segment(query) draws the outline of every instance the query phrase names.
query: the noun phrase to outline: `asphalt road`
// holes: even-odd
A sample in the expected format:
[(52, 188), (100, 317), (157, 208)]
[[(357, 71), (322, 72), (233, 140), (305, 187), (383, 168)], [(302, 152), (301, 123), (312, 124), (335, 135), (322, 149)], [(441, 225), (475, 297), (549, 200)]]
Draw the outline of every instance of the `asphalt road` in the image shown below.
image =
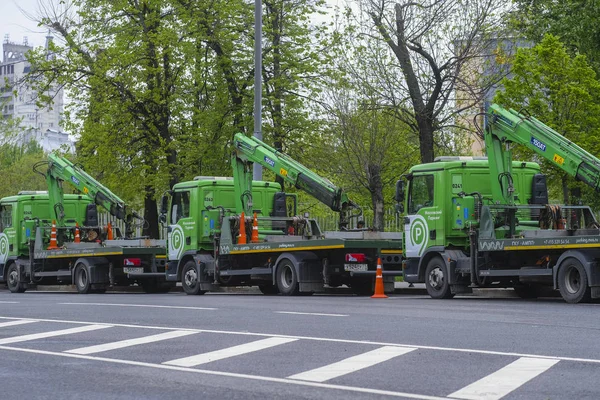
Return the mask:
[(266, 296), (251, 294), (210, 294), (192, 297), (179, 293), (157, 295), (137, 294), (80, 295), (69, 293), (29, 292), (15, 295), (0, 289), (0, 380), (3, 384), (1, 399), (377, 399), (382, 398), (443, 399), (600, 399), (600, 304), (570, 305), (557, 298), (540, 300), (463, 298), (441, 301), (422, 296), (397, 295), (381, 300), (344, 295), (298, 297)]

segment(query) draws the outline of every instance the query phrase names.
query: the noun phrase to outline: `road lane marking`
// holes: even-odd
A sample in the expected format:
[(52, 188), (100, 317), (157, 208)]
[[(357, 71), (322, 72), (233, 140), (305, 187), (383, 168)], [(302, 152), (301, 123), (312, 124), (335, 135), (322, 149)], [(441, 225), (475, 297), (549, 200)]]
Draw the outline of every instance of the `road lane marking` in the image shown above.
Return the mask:
[(26, 324), (37, 322), (38, 321), (32, 320), (16, 320), (14, 321), (0, 322), (0, 328), (12, 326), (14, 326)]
[(148, 336), (132, 339), (130, 339), (114, 342), (68, 350), (65, 352), (76, 354), (91, 354), (101, 352), (133, 346), (142, 344), (146, 344), (195, 334), (197, 332), (187, 331), (180, 331), (176, 330)]
[(153, 305), (135, 304), (130, 304), (108, 303), (87, 303), (83, 302), (81, 303), (71, 302), (69, 303), (57, 303), (60, 305), (81, 305), (104, 306), (109, 306), (132, 307), (155, 308), (179, 309), (202, 310), (217, 310), (217, 308), (200, 307), (180, 306)]
[(304, 315), (324, 316), (337, 317), (346, 317), (350, 315), (343, 314), (339, 314), (319, 313), (299, 312), (285, 311), (275, 311), (273, 312), (283, 314)]
[(21, 302), (13, 301), (0, 301), (0, 304), (18, 304)]
[(53, 331), (18, 336), (0, 339), (0, 345), (8, 344), (39, 339), (52, 337), (72, 334), (92, 331), (112, 327), (109, 325), (96, 325), (87, 325), (79, 327)]
[(174, 371), (185, 372), (203, 375), (221, 376), (266, 382), (286, 384), (308, 387), (337, 390), (349, 392), (372, 394), (385, 396), (423, 400), (449, 400), (445, 397), (442, 397), (384, 390), (331, 384), (296, 380), (289, 379), (246, 374), (207, 370), (143, 362), (118, 359), (105, 358), (96, 356), (81, 355), (32, 349), (8, 347), (0, 345), (0, 350), (12, 351), (71, 358), (133, 366), (153, 368)]
[(500, 399), (532, 379), (541, 374), (560, 361), (554, 360), (535, 358), (522, 357), (497, 371), (455, 392), (449, 395), (449, 397), (468, 400), (496, 400)]
[(277, 337), (268, 338), (223, 349), (191, 356), (165, 362), (162, 364), (186, 367), (191, 367), (223, 359), (245, 354), (296, 341), (296, 339)]
[(380, 363), (416, 350), (416, 348), (411, 348), (391, 346), (386, 346), (361, 354), (318, 368), (293, 375), (287, 377), (290, 379), (297, 379), (316, 382), (324, 382), (331, 379), (367, 368)]
[[(276, 337), (323, 342), (353, 344), (361, 344), (377, 346), (413, 347), (418, 349), (465, 353), (519, 357), (525, 357), (564, 361), (581, 362), (585, 363), (600, 364), (600, 359), (595, 359), (575, 357), (557, 356), (549, 356), (537, 354), (510, 352), (452, 347), (446, 347), (412, 344), (350, 339), (330, 338), (306, 336), (242, 331), (232, 331), (178, 327), (152, 326), (130, 324), (97, 322), (54, 319), (32, 318), (26, 317), (29, 319), (40, 322), (62, 323), (69, 324), (87, 325), (92, 324), (105, 325), (109, 327), (116, 327), (170, 331), (175, 330), (185, 330), (195, 332), (213, 333), (223, 335), (232, 335), (258, 337)], [(12, 317), (0, 316), (0, 320), (20, 320), (25, 317)]]

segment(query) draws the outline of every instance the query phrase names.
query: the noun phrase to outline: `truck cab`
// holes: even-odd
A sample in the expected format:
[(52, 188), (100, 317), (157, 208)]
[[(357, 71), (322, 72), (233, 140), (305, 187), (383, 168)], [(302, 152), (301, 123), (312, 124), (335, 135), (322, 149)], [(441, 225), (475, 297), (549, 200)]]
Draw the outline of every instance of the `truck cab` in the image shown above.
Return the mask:
[[(491, 178), (488, 159), (468, 157), (438, 157), (435, 162), (412, 167), (406, 177), (407, 185), (402, 184), (398, 185), (400, 193), (396, 195), (397, 199), (404, 199), (403, 208), (406, 212), (403, 241), (405, 261), (404, 268), (404, 280), (408, 282), (423, 282), (426, 267), (431, 257), (445, 251), (469, 252), (469, 227), (480, 220), (481, 205), (492, 204)], [(530, 162), (516, 162), (512, 164), (513, 172), (514, 198), (515, 204), (530, 204), (536, 202), (533, 189), (535, 180), (540, 180), (540, 169), (538, 164)]]
[[(21, 258), (28, 258), (30, 241), (34, 240), (37, 228), (42, 228), (43, 241), (48, 242), (53, 218), (50, 214), (49, 197), (47, 192), (31, 191), (22, 191), (16, 195), (0, 199), (0, 281), (4, 281), (9, 264)], [(81, 195), (67, 194), (64, 200), (64, 207), (67, 215), (72, 216), (66, 221), (67, 227), (74, 227), (76, 222), (83, 226), (89, 213), (89, 205), (94, 202), (86, 196)], [(64, 230), (62, 234), (70, 234), (70, 230)]]
[[(193, 181), (183, 182), (174, 185), (170, 196), (163, 198), (162, 212), (167, 225), (168, 270), (167, 275), (168, 280), (179, 280), (181, 267), (198, 253), (214, 254), (215, 249), (215, 237), (220, 235), (223, 218), (239, 214), (236, 210), (236, 196), (233, 177), (196, 177)], [(254, 181), (252, 193), (252, 209), (259, 216), (275, 216), (284, 217), (295, 214), (295, 197), (282, 193), (280, 185), (274, 182)], [(288, 207), (292, 208), (288, 214)]]

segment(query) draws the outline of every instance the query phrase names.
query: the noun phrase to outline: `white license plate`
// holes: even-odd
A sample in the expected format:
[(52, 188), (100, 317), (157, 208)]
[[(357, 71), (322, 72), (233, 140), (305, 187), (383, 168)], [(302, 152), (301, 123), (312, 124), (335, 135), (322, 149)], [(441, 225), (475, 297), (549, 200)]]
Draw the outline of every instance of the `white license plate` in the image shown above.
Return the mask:
[(123, 271), (124, 273), (133, 274), (139, 274), (143, 273), (143, 267), (123, 267)]
[(368, 264), (344, 264), (344, 270), (347, 271), (353, 272), (356, 271), (367, 271), (368, 269)]

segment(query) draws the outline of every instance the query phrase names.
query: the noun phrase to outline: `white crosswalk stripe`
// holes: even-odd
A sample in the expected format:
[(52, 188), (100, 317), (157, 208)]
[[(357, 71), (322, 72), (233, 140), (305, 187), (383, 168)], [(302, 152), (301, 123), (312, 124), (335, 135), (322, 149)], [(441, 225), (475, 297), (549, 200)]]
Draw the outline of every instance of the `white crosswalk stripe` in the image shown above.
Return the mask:
[(361, 354), (318, 368), (290, 376), (287, 378), (304, 380), (316, 382), (323, 382), (344, 375), (361, 370), (410, 352), (416, 350), (416, 348), (401, 347), (395, 346), (385, 346), (380, 348)]
[(24, 335), (19, 336), (0, 339), (0, 345), (2, 345), (33, 340), (52, 337), (72, 334), (92, 331), (112, 327), (109, 325), (98, 325), (95, 324), (91, 325), (87, 325), (79, 327), (53, 331)]
[(208, 363), (214, 361), (249, 353), (296, 341), (298, 339), (279, 337), (273, 337), (264, 339), (223, 349), (191, 356), (165, 362), (162, 364), (186, 367), (191, 367)]
[(130, 339), (114, 342), (91, 346), (68, 350), (65, 352), (76, 354), (92, 354), (117, 349), (155, 342), (186, 336), (197, 333), (193, 331), (185, 331), (178, 330), (132, 339)]
[(32, 323), (36, 322), (38, 321), (30, 320), (13, 320), (15, 321), (0, 322), (0, 328), (14, 326)]
[(522, 357), (497, 371), (449, 395), (449, 397), (460, 399), (473, 400), (496, 400), (500, 399), (532, 379), (541, 374), (560, 361), (553, 359), (534, 358)]

